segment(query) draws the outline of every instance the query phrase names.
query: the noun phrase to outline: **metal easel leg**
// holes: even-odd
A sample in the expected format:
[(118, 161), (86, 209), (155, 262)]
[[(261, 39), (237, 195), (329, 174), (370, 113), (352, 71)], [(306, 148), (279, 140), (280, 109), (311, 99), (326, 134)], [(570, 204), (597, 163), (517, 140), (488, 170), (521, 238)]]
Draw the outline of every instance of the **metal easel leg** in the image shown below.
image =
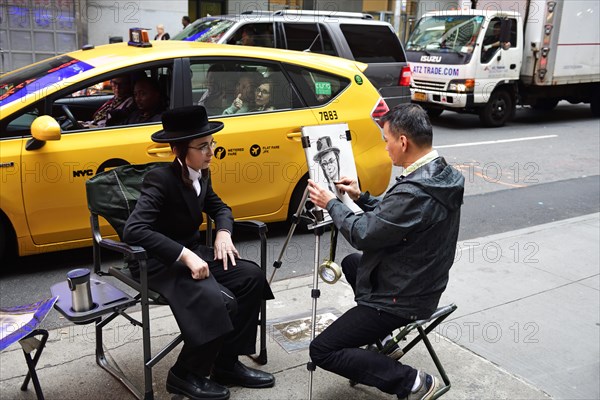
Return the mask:
[(304, 192), (296, 213), (292, 217), (292, 223), (289, 230), (288, 234), (277, 259), (273, 265), (274, 268), (271, 276), (269, 279), (268, 283), (271, 284), (277, 270), (281, 267), (284, 254), (297, 226), (301, 213), (305, 206), (309, 194), (307, 185)]
[[(317, 300), (320, 296), (320, 291), (318, 287), (318, 270), (320, 263), (320, 237), (323, 231), (323, 227), (317, 227), (315, 230), (315, 241), (314, 262), (313, 283), (313, 287), (311, 291), (312, 302), (311, 337), (311, 343), (315, 339), (316, 329)], [(309, 388), (308, 399), (312, 400), (313, 374), (316, 368), (311, 359), (307, 364), (307, 368), (309, 371)]]

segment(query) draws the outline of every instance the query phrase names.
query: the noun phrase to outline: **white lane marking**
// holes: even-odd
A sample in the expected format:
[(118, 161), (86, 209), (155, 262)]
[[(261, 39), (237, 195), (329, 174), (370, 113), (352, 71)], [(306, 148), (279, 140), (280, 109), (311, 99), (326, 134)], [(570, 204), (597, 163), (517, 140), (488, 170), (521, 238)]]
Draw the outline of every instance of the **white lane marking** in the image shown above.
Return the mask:
[(558, 137), (558, 135), (546, 135), (544, 136), (527, 137), (519, 138), (509, 139), (477, 142), (463, 143), (448, 145), (434, 146), (435, 149), (445, 148), (474, 146), (490, 144), (496, 144), (514, 142), (531, 140), (546, 139), (551, 138)]

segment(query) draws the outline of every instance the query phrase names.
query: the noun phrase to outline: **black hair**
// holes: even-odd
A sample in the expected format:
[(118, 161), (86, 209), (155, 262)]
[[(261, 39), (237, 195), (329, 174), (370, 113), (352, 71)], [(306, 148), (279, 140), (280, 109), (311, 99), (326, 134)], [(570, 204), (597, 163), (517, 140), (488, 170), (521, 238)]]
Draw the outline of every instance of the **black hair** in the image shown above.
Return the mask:
[(189, 24), (191, 21), (190, 17), (186, 15), (187, 16), (183, 16), (182, 19), (183, 20), (187, 21)]
[(159, 93), (161, 92), (160, 87), (158, 81), (152, 78), (145, 76), (135, 80), (135, 84), (140, 83), (146, 83), (154, 90)]
[(397, 138), (402, 134), (409, 138), (413, 143), (419, 147), (432, 146), (433, 133), (432, 126), (426, 111), (420, 105), (412, 103), (398, 104), (391, 110), (386, 113), (381, 119), (381, 124), (389, 123), (389, 131)]

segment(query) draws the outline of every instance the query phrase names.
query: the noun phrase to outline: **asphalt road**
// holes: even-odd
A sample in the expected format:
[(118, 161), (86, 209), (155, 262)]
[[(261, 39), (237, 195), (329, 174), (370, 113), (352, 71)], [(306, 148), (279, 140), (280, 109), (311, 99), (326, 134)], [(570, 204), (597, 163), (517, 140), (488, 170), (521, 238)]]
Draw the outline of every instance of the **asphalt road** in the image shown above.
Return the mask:
[[(434, 121), (434, 145), (447, 160), (461, 170), (466, 178), (465, 202), (463, 207), (459, 240), (465, 240), (587, 214), (598, 212), (600, 208), (600, 149), (599, 144), (600, 120), (591, 118), (589, 106), (561, 103), (554, 112), (543, 114), (526, 109), (518, 110), (515, 120), (509, 126), (493, 129), (481, 128), (477, 117), (446, 112)], [(91, 267), (92, 248), (74, 250), (22, 258), (3, 266), (0, 271), (0, 306), (5, 307), (30, 303), (50, 295), (50, 288), (54, 283), (64, 280), (67, 272), (74, 268)], [(312, 274), (315, 237), (312, 233), (295, 232), (283, 254), (282, 266), (275, 274), (274, 280)], [(270, 277), (272, 264), (279, 256), (289, 228), (285, 223), (269, 224), (268, 263)], [(236, 235), (237, 246), (243, 256), (251, 257), (257, 254), (258, 246), (252, 238)], [(44, 324), (49, 330), (68, 323), (56, 313), (51, 313)], [(338, 262), (353, 249), (340, 237), (336, 258)], [(325, 233), (321, 241), (321, 259), (329, 252), (329, 234)], [(121, 263), (117, 257), (108, 254), (104, 256), (108, 263)], [(392, 175), (400, 174), (395, 167)]]

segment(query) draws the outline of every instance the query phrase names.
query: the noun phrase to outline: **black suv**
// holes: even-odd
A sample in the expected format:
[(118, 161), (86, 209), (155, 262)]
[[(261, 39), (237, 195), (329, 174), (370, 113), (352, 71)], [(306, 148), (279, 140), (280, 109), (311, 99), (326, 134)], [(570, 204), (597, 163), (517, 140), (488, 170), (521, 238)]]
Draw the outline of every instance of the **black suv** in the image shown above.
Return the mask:
[(344, 12), (291, 10), (283, 10), (274, 12), (248, 12), (237, 14), (207, 17), (197, 20), (171, 39), (178, 40), (209, 42), (225, 44), (242, 44), (302, 51), (308, 51), (346, 58), (369, 64), (365, 74), (378, 90), (390, 108), (400, 103), (410, 102), (410, 71), (402, 44), (389, 23), (375, 20), (368, 14)]

